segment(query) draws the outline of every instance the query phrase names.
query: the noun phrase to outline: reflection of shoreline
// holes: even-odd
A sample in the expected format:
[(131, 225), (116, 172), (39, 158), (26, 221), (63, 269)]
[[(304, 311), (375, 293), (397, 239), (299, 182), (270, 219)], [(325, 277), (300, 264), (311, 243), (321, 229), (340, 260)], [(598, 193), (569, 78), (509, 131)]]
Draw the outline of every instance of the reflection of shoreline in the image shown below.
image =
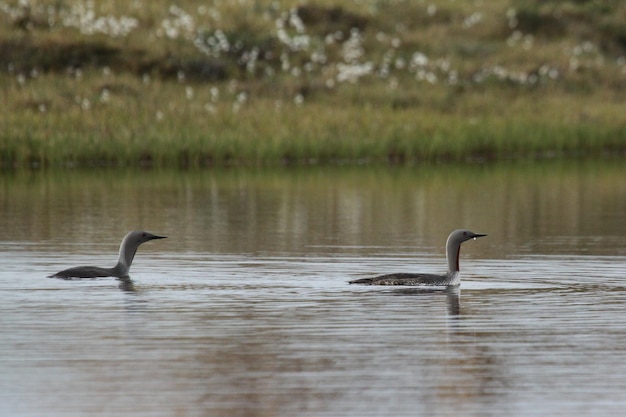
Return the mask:
[[(310, 167), (295, 170), (273, 169), (218, 169), (207, 172), (168, 170), (156, 173), (122, 169), (78, 171), (56, 170), (1, 176), (0, 202), (4, 204), (0, 224), (4, 241), (37, 242), (37, 250), (57, 254), (61, 243), (68, 253), (84, 253), (82, 246), (71, 242), (103, 242), (98, 245), (90, 245), (90, 251), (107, 253), (120, 247), (117, 239), (103, 240), (102, 236), (119, 236), (116, 222), (102, 222), (101, 218), (123, 218), (131, 224), (140, 224), (146, 217), (154, 224), (163, 224), (185, 238), (179, 240), (175, 252), (240, 253), (268, 253), (308, 255), (312, 246), (318, 254), (338, 255), (338, 248), (348, 248), (362, 256), (392, 255), (399, 262), (424, 254), (439, 253), (439, 247), (449, 231), (449, 222), (461, 213), (477, 227), (500, 224), (507, 226), (489, 230), (491, 245), (473, 245), (471, 251), (477, 259), (501, 259), (520, 249), (534, 253), (614, 253), (616, 224), (613, 216), (600, 215), (615, 211), (615, 203), (624, 197), (623, 164), (620, 160), (605, 159), (584, 161), (544, 161), (540, 164), (432, 165), (397, 167), (368, 166)], [(604, 239), (556, 239), (552, 236), (587, 236), (592, 228)], [(544, 236), (545, 229), (538, 219), (548, 219), (550, 236)], [(485, 190), (489, 190), (490, 199), (476, 199)], [(133, 196), (121, 201), (104, 195)], [(399, 247), (399, 242), (411, 242), (409, 246)], [(171, 217), (172, 212), (185, 214)]]

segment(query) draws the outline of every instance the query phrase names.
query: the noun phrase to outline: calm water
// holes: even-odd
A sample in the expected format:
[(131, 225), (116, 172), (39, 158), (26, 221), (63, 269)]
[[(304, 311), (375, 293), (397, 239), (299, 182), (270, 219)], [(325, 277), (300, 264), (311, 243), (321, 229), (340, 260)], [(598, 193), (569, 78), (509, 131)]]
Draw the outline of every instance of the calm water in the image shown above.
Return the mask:
[[(5, 416), (384, 416), (621, 415), (626, 405), (626, 163), (609, 161), (416, 168), (338, 168), (285, 170), (34, 172), (0, 174), (0, 415)], [(490, 236), (463, 244), (461, 264), (463, 281), (460, 292), (350, 286), (348, 280), (382, 273), (406, 271), (445, 272), (443, 246), (449, 231), (464, 226)], [(131, 270), (132, 280), (123, 282), (112, 278), (68, 281), (46, 278), (48, 274), (78, 264), (114, 265), (120, 238), (132, 229), (144, 229), (170, 237), (142, 245)]]

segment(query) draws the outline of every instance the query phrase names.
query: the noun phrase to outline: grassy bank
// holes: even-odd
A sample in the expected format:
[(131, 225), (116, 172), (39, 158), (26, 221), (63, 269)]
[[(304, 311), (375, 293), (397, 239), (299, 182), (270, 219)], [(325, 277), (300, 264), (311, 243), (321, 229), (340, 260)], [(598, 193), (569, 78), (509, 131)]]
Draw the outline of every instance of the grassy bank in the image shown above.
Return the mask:
[(200, 7), (194, 2), (120, 2), (111, 0), (94, 3), (77, 1), (57, 2), (54, 7), (41, 2), (0, 2), (0, 74), (0, 84), (4, 98), (0, 104), (0, 165), (5, 167), (101, 165), (200, 166), (220, 164), (253, 164), (456, 160), (620, 153), (626, 152), (626, 118), (624, 114), (626, 81), (626, 7), (620, 2), (433, 1), (285, 2), (266, 1), (208, 2)]

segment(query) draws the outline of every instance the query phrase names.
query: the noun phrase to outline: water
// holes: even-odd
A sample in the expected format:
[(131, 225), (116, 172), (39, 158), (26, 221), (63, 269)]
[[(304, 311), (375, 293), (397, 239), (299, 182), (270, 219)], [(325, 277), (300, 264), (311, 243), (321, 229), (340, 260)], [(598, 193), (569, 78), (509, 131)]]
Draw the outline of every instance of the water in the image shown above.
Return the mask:
[[(625, 282), (626, 184), (621, 160), (588, 162), (416, 168), (348, 168), (179, 172), (125, 171), (28, 173), (4, 174), (0, 179), (0, 416), (52, 416), (286, 416), (619, 415), (626, 405)], [(450, 229), (467, 227), (490, 236), (463, 244), (461, 264), (463, 280), (460, 292), (347, 285), (347, 280), (389, 272), (444, 272), (443, 245)], [(45, 278), (49, 273), (78, 264), (114, 265), (121, 236), (137, 227), (170, 237), (140, 247), (127, 282), (109, 278), (67, 281)]]

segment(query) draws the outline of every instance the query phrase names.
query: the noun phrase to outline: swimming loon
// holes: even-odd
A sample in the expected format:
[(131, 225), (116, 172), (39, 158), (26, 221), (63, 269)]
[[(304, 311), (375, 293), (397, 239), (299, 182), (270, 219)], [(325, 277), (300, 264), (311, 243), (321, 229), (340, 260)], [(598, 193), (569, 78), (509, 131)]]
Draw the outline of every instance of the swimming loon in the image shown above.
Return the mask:
[(388, 274), (376, 277), (359, 279), (348, 282), (352, 284), (377, 285), (401, 285), (416, 286), (420, 285), (453, 286), (460, 284), (460, 278), (459, 257), (461, 244), (468, 240), (488, 235), (476, 233), (466, 229), (460, 229), (452, 232), (448, 237), (446, 244), (446, 254), (448, 265), (448, 271), (445, 275), (432, 274), (410, 273), (400, 273)]
[(120, 278), (124, 277), (128, 277), (130, 267), (138, 247), (143, 243), (151, 240), (167, 238), (164, 236), (159, 236), (143, 231), (131, 231), (122, 240), (119, 251), (119, 258), (117, 264), (112, 268), (104, 268), (92, 266), (80, 266), (67, 269), (48, 276), (58, 278), (87, 278), (106, 277), (111, 276)]

